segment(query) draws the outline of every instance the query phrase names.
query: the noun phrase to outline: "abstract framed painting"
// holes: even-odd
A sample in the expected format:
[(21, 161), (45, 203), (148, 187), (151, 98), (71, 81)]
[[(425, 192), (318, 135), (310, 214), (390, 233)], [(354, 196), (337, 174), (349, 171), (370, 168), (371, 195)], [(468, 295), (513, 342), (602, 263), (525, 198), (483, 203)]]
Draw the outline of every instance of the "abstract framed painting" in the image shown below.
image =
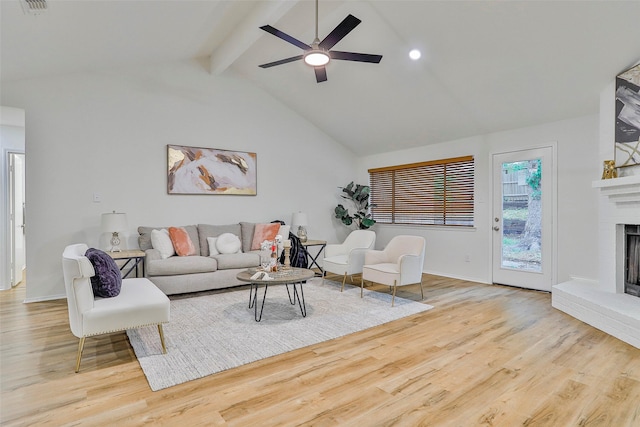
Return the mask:
[(615, 111), (615, 167), (621, 167), (631, 166), (640, 164), (640, 63), (620, 74), (616, 78)]
[(167, 145), (168, 172), (167, 187), (169, 194), (199, 194), (222, 195), (257, 195), (257, 157), (256, 153), (218, 149), (183, 146), (179, 145)]

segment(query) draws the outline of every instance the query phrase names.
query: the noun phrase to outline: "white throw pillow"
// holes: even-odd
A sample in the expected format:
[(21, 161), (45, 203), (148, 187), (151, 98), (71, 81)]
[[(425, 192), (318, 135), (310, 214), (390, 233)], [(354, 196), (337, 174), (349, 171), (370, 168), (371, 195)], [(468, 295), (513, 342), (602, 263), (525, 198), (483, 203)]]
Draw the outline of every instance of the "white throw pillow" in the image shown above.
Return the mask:
[(216, 245), (217, 237), (207, 237), (207, 240), (209, 248), (209, 254), (210, 256), (214, 255), (218, 255), (220, 253), (217, 248)]
[(234, 234), (230, 233), (224, 233), (217, 237), (216, 243), (216, 247), (220, 254), (232, 254), (237, 253), (241, 251), (241, 242), (239, 237)]
[(165, 259), (175, 255), (175, 250), (167, 229), (155, 229), (151, 231), (151, 239), (152, 247), (160, 252), (161, 258)]
[(282, 239), (285, 240), (289, 239), (290, 225), (281, 225), (279, 230), (277, 234), (282, 236)]

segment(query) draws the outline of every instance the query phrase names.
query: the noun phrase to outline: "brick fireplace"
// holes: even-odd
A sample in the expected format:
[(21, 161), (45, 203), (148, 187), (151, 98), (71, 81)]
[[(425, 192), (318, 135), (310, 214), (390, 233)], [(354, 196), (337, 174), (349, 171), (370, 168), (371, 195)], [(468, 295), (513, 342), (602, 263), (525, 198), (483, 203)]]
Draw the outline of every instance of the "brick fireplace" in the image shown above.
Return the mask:
[[(640, 230), (640, 174), (615, 179), (595, 181), (592, 186), (599, 191), (601, 196), (599, 214), (600, 218), (598, 234), (599, 248), (599, 280), (575, 279), (555, 285), (552, 291), (552, 306), (576, 318), (616, 337), (640, 349), (640, 297), (625, 292), (627, 286), (629, 259), (628, 237), (625, 233), (625, 229), (633, 233)], [(632, 257), (640, 256), (637, 252), (633, 252)], [(631, 259), (632, 264), (638, 260)]]

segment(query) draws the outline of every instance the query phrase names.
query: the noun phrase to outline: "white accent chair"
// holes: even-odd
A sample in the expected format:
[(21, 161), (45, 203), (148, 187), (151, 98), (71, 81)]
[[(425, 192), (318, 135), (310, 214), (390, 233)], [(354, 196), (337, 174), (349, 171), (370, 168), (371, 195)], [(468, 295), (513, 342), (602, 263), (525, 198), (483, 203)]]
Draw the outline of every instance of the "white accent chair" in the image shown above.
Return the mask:
[(88, 258), (84, 256), (88, 248), (86, 244), (75, 244), (66, 247), (62, 255), (63, 270), (68, 306), (68, 310), (71, 332), (80, 339), (78, 349), (75, 373), (79, 371), (85, 337), (121, 331), (148, 325), (157, 325), (163, 353), (166, 353), (162, 324), (170, 321), (170, 302), (167, 296), (146, 278), (123, 279), (120, 293), (117, 297), (107, 298), (94, 297), (93, 291), (90, 279), (95, 273), (93, 266)]
[(324, 250), (323, 269), (323, 281), (327, 271), (331, 273), (343, 276), (341, 292), (344, 290), (344, 286), (347, 275), (351, 275), (351, 280), (353, 284), (353, 275), (362, 273), (362, 268), (364, 264), (364, 254), (366, 250), (373, 249), (375, 245), (376, 233), (370, 230), (355, 230), (350, 233), (342, 244), (327, 244)]
[(361, 281), (361, 297), (363, 296), (364, 280), (384, 284), (393, 288), (392, 307), (394, 304), (397, 286), (401, 286), (419, 283), (422, 297), (424, 300), (424, 294), (422, 284), (422, 276), (426, 246), (426, 241), (422, 236), (399, 235), (392, 238), (383, 250), (371, 250), (366, 252)]

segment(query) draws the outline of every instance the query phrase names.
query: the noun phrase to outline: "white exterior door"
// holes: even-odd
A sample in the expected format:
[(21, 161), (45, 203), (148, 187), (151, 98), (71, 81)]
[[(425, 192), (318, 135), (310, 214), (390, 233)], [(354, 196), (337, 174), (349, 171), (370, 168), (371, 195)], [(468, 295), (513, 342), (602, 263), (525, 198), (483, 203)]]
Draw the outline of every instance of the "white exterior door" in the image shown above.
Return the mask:
[(494, 154), (492, 163), (493, 171), (493, 190), (492, 247), (493, 261), (492, 270), (494, 283), (547, 291), (551, 291), (553, 272), (554, 226), (553, 226), (555, 191), (552, 146), (534, 149)]

